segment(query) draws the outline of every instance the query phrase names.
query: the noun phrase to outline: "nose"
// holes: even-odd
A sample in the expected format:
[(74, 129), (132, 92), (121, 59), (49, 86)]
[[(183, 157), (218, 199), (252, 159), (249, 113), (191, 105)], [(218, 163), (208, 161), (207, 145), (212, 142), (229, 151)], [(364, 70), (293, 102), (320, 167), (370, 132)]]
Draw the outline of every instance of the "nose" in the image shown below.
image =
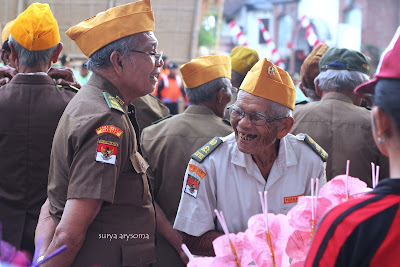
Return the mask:
[(164, 62), (161, 56), (158, 60), (156, 58), (155, 65), (158, 67), (162, 67), (164, 64)]
[(252, 124), (250, 120), (250, 116), (249, 115), (245, 113), (243, 117), (239, 119), (238, 120), (238, 125), (239, 123), (242, 128), (249, 128), (253, 125)]

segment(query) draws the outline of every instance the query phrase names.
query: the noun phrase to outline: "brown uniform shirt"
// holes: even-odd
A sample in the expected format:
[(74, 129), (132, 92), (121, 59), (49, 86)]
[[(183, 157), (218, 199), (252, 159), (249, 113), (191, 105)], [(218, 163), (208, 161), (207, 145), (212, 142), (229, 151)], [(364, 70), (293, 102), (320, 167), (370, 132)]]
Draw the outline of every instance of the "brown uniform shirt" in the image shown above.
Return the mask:
[[(67, 107), (61, 119), (54, 138), (49, 175), (48, 196), (50, 203), (50, 212), (54, 220), (58, 224), (61, 218), (67, 199), (81, 198), (98, 199), (104, 200), (103, 206), (89, 227), (82, 247), (76, 257), (73, 266), (90, 266), (96, 264), (103, 266), (146, 266), (155, 260), (154, 242), (155, 232), (155, 214), (145, 172), (148, 166), (137, 150), (135, 131), (127, 115), (127, 104), (118, 105), (119, 93), (115, 87), (105, 79), (94, 73), (88, 82), (80, 91)], [(109, 95), (103, 96), (106, 91)]]
[(380, 177), (389, 177), (388, 159), (380, 153), (374, 142), (371, 129), (371, 124), (370, 120), (371, 116), (370, 111), (361, 107), (355, 106), (349, 98), (343, 94), (335, 92), (330, 92), (320, 100), (322, 101), (312, 102), (302, 105), (297, 105), (294, 110), (294, 125), (291, 130), (291, 133), (296, 134), (301, 132), (309, 135), (322, 147), (328, 152), (329, 156), (327, 163), (327, 175), (328, 181), (338, 175), (346, 173), (346, 161), (350, 159), (350, 167), (349, 172), (350, 176), (359, 178), (367, 183), (371, 188), (371, 161), (381, 166), (380, 173)]
[(3, 154), (0, 165), (0, 220), (3, 225), (3, 239), (20, 249), (28, 250), (33, 253), (34, 247), (34, 234), (41, 207), (47, 196), (47, 179), (49, 167), (52, 140), (59, 120), (67, 104), (77, 92), (72, 89), (59, 88), (46, 73), (37, 74), (17, 74), (10, 83), (0, 88), (0, 149)]
[[(180, 199), (185, 171), (191, 155), (211, 139), (216, 136), (225, 136), (233, 132), (232, 128), (219, 117), (215, 115), (213, 111), (207, 107), (198, 105), (191, 105), (183, 113), (150, 126), (143, 130), (141, 141), (143, 154), (150, 164), (149, 178), (153, 186), (155, 199), (166, 215), (172, 225), (174, 222)], [(175, 251), (163, 238), (159, 236), (157, 247), (157, 266), (178, 266), (183, 265)]]

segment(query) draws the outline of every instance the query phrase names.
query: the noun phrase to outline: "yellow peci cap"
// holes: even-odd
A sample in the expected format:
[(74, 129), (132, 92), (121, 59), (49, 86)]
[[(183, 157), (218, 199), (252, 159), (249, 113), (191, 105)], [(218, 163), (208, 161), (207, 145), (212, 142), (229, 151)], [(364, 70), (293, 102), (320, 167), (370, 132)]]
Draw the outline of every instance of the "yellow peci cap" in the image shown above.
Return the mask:
[(293, 110), (295, 106), (296, 90), (292, 80), (288, 73), (271, 62), (264, 58), (263, 58), (248, 72), (240, 87), (240, 89), (257, 96), (279, 103), (292, 109)]
[(99, 13), (93, 17), (89, 18), (82, 22), (70, 28), (66, 33), (78, 46), (83, 53), (88, 57), (101, 48), (108, 44), (121, 38), (141, 32), (153, 31), (155, 26), (153, 10), (151, 8), (150, 0), (142, 0), (136, 2), (123, 5), (108, 9), (107, 11)]
[(57, 22), (52, 13), (48, 4), (33, 3), (15, 19), (10, 28), (10, 33), (17, 42), (25, 48), (31, 51), (36, 51), (45, 50), (57, 45), (60, 41), (60, 36)]
[(10, 32), (10, 28), (13, 23), (15, 20), (16, 19), (9, 21), (5, 26), (3, 29), (2, 34), (2, 44), (8, 40), (9, 38)]
[(234, 48), (233, 48), (230, 54), (232, 67), (232, 70), (244, 76), (245, 76), (250, 69), (259, 61), (259, 57), (257, 52), (254, 50), (250, 48), (242, 46), (238, 46)]
[(196, 58), (185, 64), (181, 66), (180, 70), (184, 84), (185, 88), (194, 88), (218, 78), (225, 77), (231, 79), (231, 60), (229, 56), (225, 55), (213, 55), (211, 56), (205, 56)]

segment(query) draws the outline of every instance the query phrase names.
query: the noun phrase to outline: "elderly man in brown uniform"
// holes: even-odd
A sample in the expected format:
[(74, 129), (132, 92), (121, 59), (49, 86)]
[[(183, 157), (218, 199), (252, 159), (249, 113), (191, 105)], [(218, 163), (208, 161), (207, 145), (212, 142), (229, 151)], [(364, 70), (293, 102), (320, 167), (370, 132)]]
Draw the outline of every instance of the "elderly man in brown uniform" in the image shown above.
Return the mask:
[(185, 170), (192, 154), (206, 142), (216, 136), (225, 136), (231, 133), (232, 129), (223, 118), (225, 107), (232, 97), (231, 72), (231, 62), (229, 56), (218, 55), (195, 58), (180, 68), (186, 92), (190, 105), (183, 113), (164, 120), (154, 125), (144, 129), (141, 140), (143, 153), (149, 163), (152, 172), (149, 176), (154, 189), (155, 200), (157, 204), (157, 222), (168, 220), (168, 222), (160, 223), (158, 227), (157, 261), (156, 266), (185, 266), (179, 257), (180, 247), (182, 243), (180, 236), (172, 227), (179, 203)]
[(2, 116), (0, 123), (0, 149), (5, 153), (1, 160), (0, 169), (1, 176), (0, 183), (0, 220), (3, 225), (3, 239), (20, 249), (34, 252), (34, 234), (39, 215), (40, 209), (47, 196), (47, 179), (49, 167), (52, 140), (59, 120), (67, 104), (76, 95), (76, 90), (69, 87), (57, 87), (52, 79), (46, 73), (53, 63), (57, 62), (58, 57), (63, 48), (60, 38), (57, 23), (48, 5), (36, 3), (20, 14), (9, 30), (10, 34), (9, 46), (12, 54), (9, 58), (19, 71), (8, 84), (0, 88), (0, 108)]
[[(54, 138), (49, 175), (48, 197), (50, 202), (50, 213), (57, 226), (55, 230), (49, 229), (44, 241), (51, 235), (52, 240), (44, 256), (49, 255), (64, 244), (69, 248), (42, 266), (91, 266), (97, 264), (101, 266), (148, 266), (155, 261), (155, 215), (146, 175), (148, 165), (138, 152), (135, 130), (128, 117), (128, 106), (134, 99), (152, 92), (155, 88), (158, 75), (163, 64), (161, 53), (157, 52), (157, 40), (154, 35), (154, 16), (149, 1), (144, 0), (112, 8), (74, 26), (67, 31), (67, 35), (74, 40), (85, 55), (89, 57), (88, 66), (93, 72), (91, 78), (66, 109), (61, 119)], [(47, 227), (39, 223), (38, 228)]]
[(360, 52), (342, 48), (330, 48), (322, 57), (319, 63), (320, 72), (315, 79), (315, 91), (322, 99), (316, 102), (310, 102), (294, 112), (295, 121), (291, 131), (294, 135), (302, 131), (312, 136), (317, 143), (326, 149), (330, 156), (328, 159), (326, 173), (328, 180), (346, 172), (346, 161), (350, 160), (349, 174), (364, 181), (372, 187), (370, 162), (381, 165), (381, 177), (388, 177), (388, 159), (382, 155), (374, 143), (371, 131), (370, 111), (360, 106), (363, 97), (352, 92), (356, 86), (369, 80), (369, 66), (370, 59)]

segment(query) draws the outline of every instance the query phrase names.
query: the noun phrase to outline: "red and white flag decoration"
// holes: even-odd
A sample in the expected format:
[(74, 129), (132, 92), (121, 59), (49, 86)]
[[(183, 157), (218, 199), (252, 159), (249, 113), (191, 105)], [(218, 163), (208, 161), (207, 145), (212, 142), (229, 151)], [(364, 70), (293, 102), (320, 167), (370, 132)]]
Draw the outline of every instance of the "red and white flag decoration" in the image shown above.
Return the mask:
[(311, 24), (309, 19), (304, 14), (300, 22), (303, 28), (306, 28), (306, 39), (310, 46), (315, 47), (323, 42), (319, 40)]
[(267, 54), (268, 59), (274, 63), (276, 65), (283, 69), (285, 69), (285, 65), (282, 61), (280, 56), (277, 50), (275, 43), (273, 42), (271, 37), (264, 24), (261, 19), (258, 19), (259, 23), (259, 27), (263, 35), (263, 37), (267, 46)]
[(247, 41), (242, 32), (239, 26), (232, 20), (230, 23), (230, 27), (232, 35), (236, 38), (237, 44), (240, 46), (246, 46), (248, 45)]

